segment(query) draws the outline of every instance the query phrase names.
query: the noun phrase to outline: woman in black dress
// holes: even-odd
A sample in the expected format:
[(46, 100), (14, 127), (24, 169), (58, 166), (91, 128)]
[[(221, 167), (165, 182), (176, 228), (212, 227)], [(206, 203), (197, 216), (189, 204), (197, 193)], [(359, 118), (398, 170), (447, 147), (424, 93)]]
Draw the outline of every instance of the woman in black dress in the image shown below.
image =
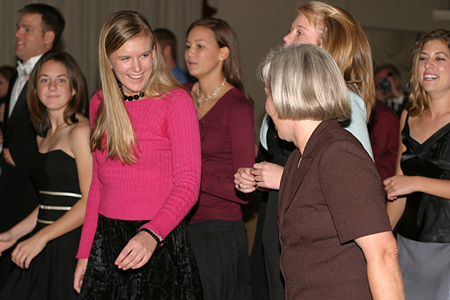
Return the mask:
[(407, 300), (426, 299), (449, 299), (450, 291), (450, 31), (438, 29), (424, 35), (415, 45), (412, 57), (412, 66), (409, 77), (409, 85), (411, 92), (408, 103), (400, 118), (400, 139), (395, 176), (385, 179), (384, 183), (388, 198), (387, 209), (393, 229), (397, 225), (397, 239), (399, 250), (399, 258), (404, 280)]
[(75, 61), (67, 52), (47, 52), (39, 61), (32, 72), (27, 91), (28, 104), (32, 122), (38, 134), (37, 141), (39, 152), (32, 169), (32, 175), (41, 203), (29, 216), (6, 232), (0, 234), (0, 253), (14, 245), (20, 239), (31, 233), (30, 237), (18, 243), (11, 256), (17, 267), (9, 278), (0, 294), (0, 299), (76, 299), (77, 296), (73, 288), (73, 275), (76, 263), (75, 257), (85, 213), (87, 196), (92, 176), (92, 157), (89, 145), (89, 137), (90, 133), (88, 120), (83, 116), (87, 97), (85, 82), (80, 69)]

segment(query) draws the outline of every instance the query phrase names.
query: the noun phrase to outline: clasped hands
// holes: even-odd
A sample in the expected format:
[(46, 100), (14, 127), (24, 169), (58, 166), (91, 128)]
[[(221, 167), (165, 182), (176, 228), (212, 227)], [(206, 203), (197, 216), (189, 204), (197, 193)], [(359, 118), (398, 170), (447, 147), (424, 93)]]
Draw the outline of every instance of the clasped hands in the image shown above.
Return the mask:
[(258, 188), (267, 189), (273, 189), (278, 190), (280, 185), (281, 178), (284, 168), (276, 164), (271, 163), (267, 162), (263, 162), (254, 164), (253, 168), (239, 168), (237, 172), (234, 176), (234, 180), (235, 188), (244, 193), (250, 193), (254, 191)]

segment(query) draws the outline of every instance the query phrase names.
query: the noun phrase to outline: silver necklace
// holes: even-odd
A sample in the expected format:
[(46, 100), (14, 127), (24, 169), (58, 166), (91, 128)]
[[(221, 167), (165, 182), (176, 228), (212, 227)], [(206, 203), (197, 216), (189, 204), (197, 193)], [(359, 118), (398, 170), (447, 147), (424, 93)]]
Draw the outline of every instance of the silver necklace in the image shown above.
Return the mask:
[(208, 100), (209, 100), (215, 96), (216, 96), (218, 92), (219, 92), (226, 82), (226, 78), (224, 78), (224, 79), (220, 86), (209, 96), (203, 99), (200, 99), (200, 86), (197, 87), (196, 92), (196, 99), (198, 103), (199, 106)]

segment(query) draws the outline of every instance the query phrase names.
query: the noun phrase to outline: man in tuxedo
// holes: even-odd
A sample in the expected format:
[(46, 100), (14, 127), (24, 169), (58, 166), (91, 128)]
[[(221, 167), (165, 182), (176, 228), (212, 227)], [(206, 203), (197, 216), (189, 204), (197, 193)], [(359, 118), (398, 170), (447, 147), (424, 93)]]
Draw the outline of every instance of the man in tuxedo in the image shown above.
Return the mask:
[[(53, 49), (58, 42), (65, 27), (65, 21), (60, 11), (50, 5), (34, 3), (30, 4), (19, 10), (20, 17), (15, 35), (15, 54), (19, 60), (16, 73), (11, 82), (6, 100), (3, 125), (2, 129), (4, 138), (3, 152), (0, 158), (2, 173), (0, 179), (0, 232), (4, 232), (28, 216), (38, 205), (37, 193), (30, 177), (30, 170), (37, 153), (36, 134), (31, 122), (26, 101), (26, 87), (30, 74), (38, 60), (44, 53)], [(13, 268), (10, 256), (14, 246), (8, 251), (3, 252), (0, 258), (0, 290)]]

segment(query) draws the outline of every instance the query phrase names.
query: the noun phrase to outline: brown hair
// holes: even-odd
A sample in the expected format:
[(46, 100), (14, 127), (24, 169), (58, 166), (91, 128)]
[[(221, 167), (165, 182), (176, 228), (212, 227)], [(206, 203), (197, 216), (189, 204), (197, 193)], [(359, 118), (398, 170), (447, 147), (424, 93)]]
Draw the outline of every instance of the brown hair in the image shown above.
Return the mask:
[(442, 41), (450, 50), (450, 31), (442, 29), (436, 29), (422, 36), (415, 44), (411, 60), (411, 69), (408, 78), (408, 85), (411, 91), (408, 102), (406, 106), (406, 109), (411, 116), (418, 116), (429, 107), (429, 101), (427, 92), (424, 90), (419, 81), (418, 66), (421, 53), (424, 46), (427, 42), (435, 40)]
[(74, 58), (66, 52), (59, 52), (49, 51), (43, 55), (37, 63), (32, 72), (27, 87), (27, 103), (31, 120), (36, 131), (39, 136), (45, 137), (51, 126), (46, 107), (40, 101), (37, 93), (38, 79), (39, 72), (44, 64), (49, 61), (56, 61), (61, 63), (65, 66), (70, 86), (71, 93), (75, 92), (64, 111), (64, 122), (68, 124), (79, 122), (76, 118), (76, 114), (79, 113), (83, 114), (85, 110), (87, 99), (87, 90), (84, 76)]
[(19, 10), (20, 15), (33, 14), (37, 14), (41, 15), (42, 19), (42, 33), (49, 31), (54, 32), (55, 36), (53, 41), (52, 48), (56, 46), (60, 39), (65, 27), (65, 22), (64, 18), (62, 14), (59, 10), (52, 6), (46, 4), (38, 3), (33, 3), (26, 6)]
[(217, 43), (220, 48), (227, 47), (230, 51), (228, 58), (224, 61), (223, 70), (223, 74), (227, 81), (242, 92), (242, 93), (248, 97), (247, 92), (246, 94), (242, 80), (242, 75), (239, 54), (238, 41), (235, 33), (228, 23), (222, 19), (212, 18), (205, 18), (193, 22), (189, 27), (186, 34), (186, 37), (193, 28), (200, 26), (207, 28), (213, 31)]
[(373, 69), (372, 56), (370, 46), (365, 34), (358, 22), (353, 16), (343, 9), (318, 1), (312, 1), (297, 7), (298, 11), (306, 16), (310, 22), (314, 21), (319, 37), (319, 45), (331, 54), (342, 72), (348, 88), (362, 98), (366, 104), (367, 114), (367, 122), (376, 100), (375, 93), (375, 86), (373, 76)]

